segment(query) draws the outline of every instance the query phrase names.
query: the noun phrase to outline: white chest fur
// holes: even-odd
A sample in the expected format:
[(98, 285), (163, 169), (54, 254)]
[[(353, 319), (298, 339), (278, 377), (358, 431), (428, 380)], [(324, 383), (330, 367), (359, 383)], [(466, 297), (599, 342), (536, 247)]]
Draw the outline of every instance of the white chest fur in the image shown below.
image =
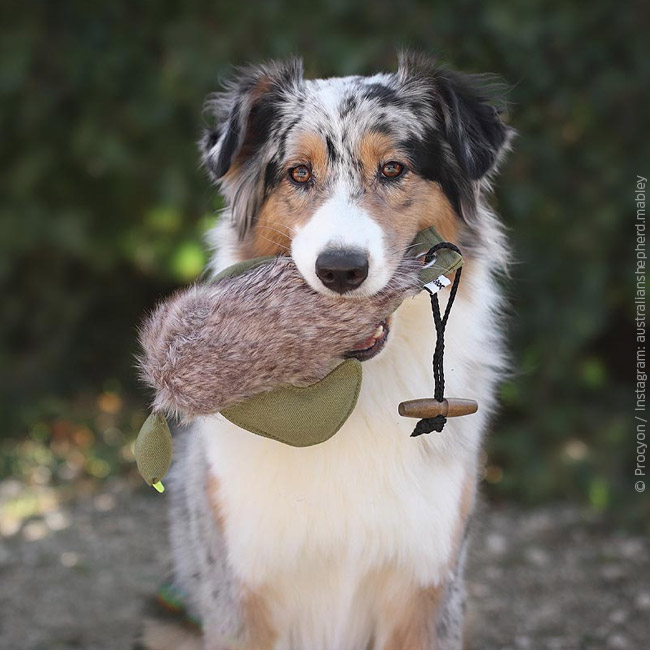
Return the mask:
[[(219, 480), (219, 500), (224, 518), (226, 540), (234, 572), (248, 585), (270, 587), (282, 608), (273, 615), (279, 628), (316, 648), (316, 636), (336, 645), (336, 639), (365, 634), (363, 608), (358, 606), (369, 575), (386, 567), (394, 567), (412, 584), (430, 585), (439, 582), (448, 568), (464, 478), (473, 472), (493, 382), (490, 356), (497, 362), (498, 354), (479, 333), (490, 330), (482, 304), (457, 299), (448, 329), (445, 365), (449, 396), (477, 398), (481, 410), (477, 414), (449, 421), (443, 433), (409, 438), (415, 421), (398, 416), (397, 405), (402, 400), (432, 395), (431, 357), (436, 339), (427, 294), (408, 300), (396, 313), (388, 346), (379, 357), (365, 363), (362, 389), (356, 409), (341, 430), (328, 443), (299, 450), (243, 431), (219, 416), (202, 419), (197, 425), (212, 471)], [(288, 630), (309, 620), (309, 630)]]

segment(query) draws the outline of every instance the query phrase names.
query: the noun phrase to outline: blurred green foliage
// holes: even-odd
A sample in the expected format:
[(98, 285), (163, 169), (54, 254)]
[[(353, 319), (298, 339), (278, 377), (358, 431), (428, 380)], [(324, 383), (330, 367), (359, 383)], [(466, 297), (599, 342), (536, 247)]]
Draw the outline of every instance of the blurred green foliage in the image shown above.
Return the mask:
[(108, 394), (122, 395), (125, 404), (145, 405), (133, 368), (137, 322), (156, 300), (195, 276), (207, 257), (202, 238), (220, 202), (198, 168), (195, 144), (202, 124), (201, 104), (232, 65), (301, 53), (310, 76), (369, 72), (394, 68), (396, 47), (407, 46), (433, 53), (462, 70), (496, 72), (511, 84), (509, 120), (521, 134), (497, 184), (495, 202), (510, 230), (516, 261), (506, 287), (511, 301), (514, 374), (501, 388), (503, 408), (490, 439), (486, 474), (491, 494), (531, 501), (566, 497), (582, 499), (601, 509), (633, 502), (634, 441), (631, 382), (633, 357), (632, 268), (633, 193), (636, 174), (650, 171), (642, 140), (648, 131), (647, 100), (650, 58), (643, 46), (648, 15), (644, 3), (621, 5), (599, 0), (588, 4), (558, 0), (431, 3), (406, 0), (361, 5), (338, 0), (306, 6), (277, 0), (243, 3), (141, 1), (39, 1), (3, 5), (0, 68), (1, 183), (0, 202), (0, 289), (2, 297), (0, 332), (0, 439), (56, 439), (56, 421), (86, 421), (75, 405)]

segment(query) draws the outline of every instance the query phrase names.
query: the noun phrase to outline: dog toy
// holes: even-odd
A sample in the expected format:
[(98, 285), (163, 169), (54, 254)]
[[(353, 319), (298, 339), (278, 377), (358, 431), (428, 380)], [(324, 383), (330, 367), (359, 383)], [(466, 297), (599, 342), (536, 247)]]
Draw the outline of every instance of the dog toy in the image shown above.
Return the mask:
[[(160, 490), (171, 460), (171, 437), (165, 415), (189, 421), (197, 417), (219, 413), (238, 426), (256, 434), (298, 447), (316, 445), (329, 439), (340, 429), (355, 407), (362, 380), (361, 362), (345, 356), (359, 340), (371, 337), (376, 329), (406, 298), (426, 289), (431, 295), (437, 340), (433, 363), (435, 390), (433, 400), (413, 400), (399, 405), (400, 415), (421, 418), (412, 435), (441, 431), (447, 418), (476, 411), (475, 401), (444, 399), (444, 330), (458, 285), (463, 257), (454, 245), (443, 242), (434, 228), (420, 232), (408, 257), (404, 259), (386, 288), (372, 297), (348, 300), (322, 295), (307, 285), (290, 257), (258, 258), (237, 264), (223, 271), (212, 283), (187, 288), (160, 305), (145, 323), (141, 333), (143, 354), (139, 362), (144, 381), (154, 389), (153, 411), (141, 429), (134, 449), (138, 467), (146, 482)], [(452, 283), (445, 276), (456, 273), (445, 313), (441, 317), (436, 292)]]

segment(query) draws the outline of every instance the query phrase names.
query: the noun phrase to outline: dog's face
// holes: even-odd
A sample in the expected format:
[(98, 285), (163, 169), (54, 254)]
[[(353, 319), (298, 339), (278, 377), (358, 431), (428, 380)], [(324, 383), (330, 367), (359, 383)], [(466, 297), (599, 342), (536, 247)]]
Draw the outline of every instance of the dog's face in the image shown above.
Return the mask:
[(226, 92), (219, 94), (209, 103), (217, 122), (202, 139), (203, 161), (214, 179), (218, 181), (230, 205), (244, 256), (291, 254), (306, 281), (318, 292), (349, 297), (370, 296), (385, 287), (418, 231), (433, 225), (447, 240), (480, 239), (480, 226), (473, 223), (481, 182), (494, 167), (508, 139), (508, 130), (469, 77), (447, 71), (418, 56), (402, 56), (397, 73), (304, 81), (299, 61), (244, 69)]

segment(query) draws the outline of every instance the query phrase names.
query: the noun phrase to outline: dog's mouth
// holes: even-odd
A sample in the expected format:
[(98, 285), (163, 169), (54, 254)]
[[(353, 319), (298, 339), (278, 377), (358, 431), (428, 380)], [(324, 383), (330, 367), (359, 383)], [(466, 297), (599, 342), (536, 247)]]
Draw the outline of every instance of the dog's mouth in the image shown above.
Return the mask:
[(378, 355), (383, 349), (386, 343), (390, 331), (388, 318), (377, 325), (376, 329), (371, 336), (359, 342), (349, 351), (345, 355), (346, 358), (354, 358), (360, 361), (366, 361)]

